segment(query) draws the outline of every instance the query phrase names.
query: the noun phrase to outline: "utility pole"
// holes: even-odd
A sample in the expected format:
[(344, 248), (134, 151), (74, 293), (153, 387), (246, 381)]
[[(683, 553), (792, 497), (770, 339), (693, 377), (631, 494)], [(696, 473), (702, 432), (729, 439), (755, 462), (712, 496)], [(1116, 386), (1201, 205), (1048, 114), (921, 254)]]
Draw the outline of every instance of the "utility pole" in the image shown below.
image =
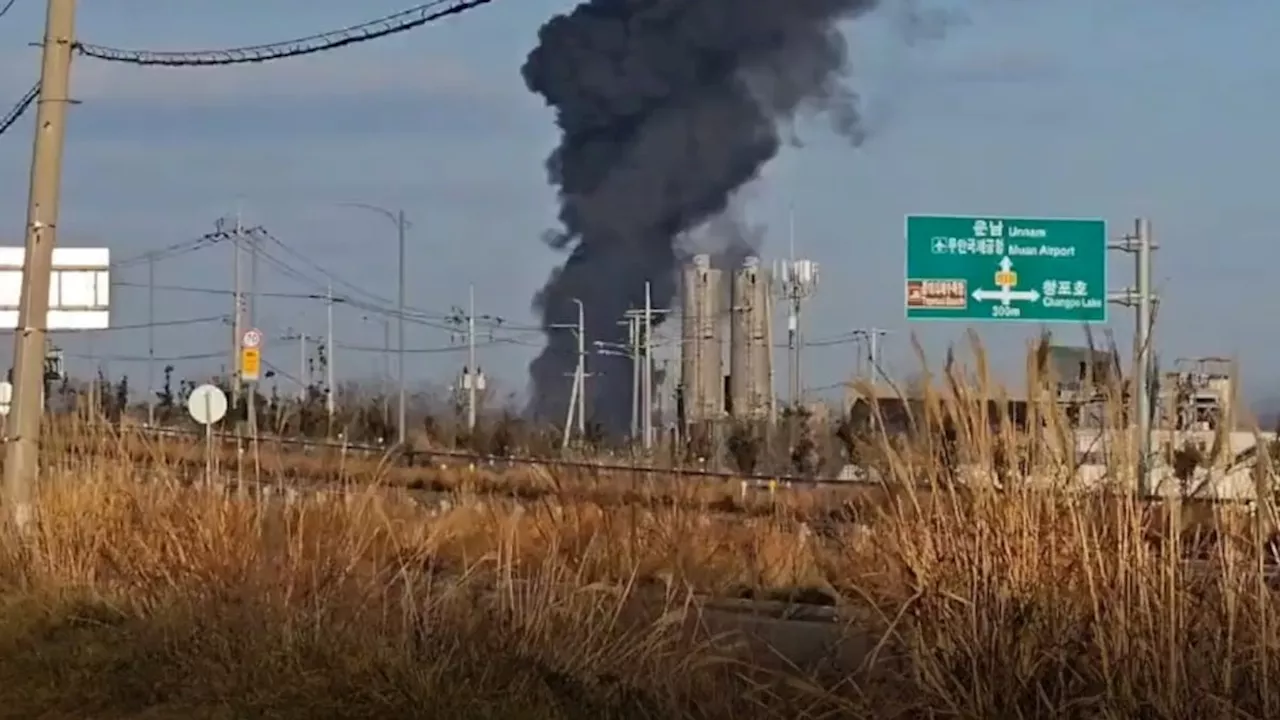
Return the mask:
[(580, 439), (584, 437), (586, 427), (585, 420), (586, 410), (585, 389), (586, 369), (585, 365), (586, 353), (585, 314), (583, 301), (575, 299), (578, 311), (577, 332), (578, 360), (576, 370), (578, 390), (577, 397), (577, 427)]
[(249, 277), (249, 289), (247, 301), (247, 308), (248, 324), (250, 328), (258, 328), (258, 288), (257, 284), (259, 264), (258, 242), (256, 237), (251, 233), (247, 233), (250, 258)]
[(56, 246), (67, 106), (70, 102), (70, 75), (75, 32), (75, 0), (48, 0), (25, 233), (25, 253), (14, 354), (14, 386), (4, 467), (4, 499), (13, 527), (20, 533), (27, 532), (34, 517), (34, 489), (38, 473), (38, 458), (43, 402), (44, 368), (53, 250)]
[(794, 407), (803, 402), (803, 381), (802, 366), (804, 342), (802, 323), (802, 311), (805, 300), (818, 290), (819, 266), (815, 261), (795, 259), (795, 243), (794, 212), (789, 212), (791, 257), (780, 264), (775, 273), (780, 282), (780, 293), (789, 304), (788, 335), (790, 389), (790, 401)]
[(868, 351), (866, 358), (869, 364), (868, 374), (868, 381), (873, 389), (878, 386), (879, 379), (883, 373), (881, 369), (880, 358), (880, 347), (879, 338), (888, 335), (890, 331), (882, 328), (871, 327), (857, 329), (853, 331), (854, 338), (865, 339), (867, 343)]
[(241, 367), (243, 325), (242, 318), (243, 302), (241, 260), (241, 241), (243, 230), (241, 217), (238, 212), (232, 238), (233, 254), (233, 303), (232, 326), (233, 342), (232, 355), (232, 400), (231, 405), (233, 409), (238, 407), (242, 388)]
[(479, 379), (480, 375), (477, 366), (475, 332), (475, 299), (474, 284), (470, 284), (469, 289), (469, 300), (467, 322), (468, 362), (465, 376), (468, 396), (468, 430), (474, 433), (477, 423), (477, 403)]
[(403, 445), (407, 437), (407, 408), (405, 330), (407, 257), (406, 252), (407, 231), (410, 224), (403, 209), (395, 211), (376, 205), (359, 202), (342, 202), (341, 206), (361, 209), (385, 217), (396, 225), (397, 232), (398, 254), (397, 328), (398, 382), (398, 442)]
[(404, 211), (400, 209), (396, 215), (398, 235), (398, 312), (397, 330), (398, 416), (397, 424), (399, 445), (404, 445), (407, 437), (406, 371), (405, 321), (406, 301), (406, 240), (408, 223)]
[(307, 334), (299, 332), (298, 336), (299, 344), (299, 373), (298, 377), (300, 385), (299, 394), (299, 401), (304, 403), (307, 399), (308, 389), (310, 378), (309, 376), (307, 346)]
[[(249, 289), (247, 303), (248, 328), (257, 328), (257, 299), (258, 249), (257, 238), (251, 233), (247, 235), (250, 255), (249, 280)], [(258, 433), (256, 401), (258, 386), (257, 382), (250, 382), (247, 391), (246, 414), (248, 429), (251, 437), (257, 442)], [(239, 210), (237, 216), (237, 231), (242, 232), (242, 226)], [(244, 433), (238, 432), (238, 437)]]
[(578, 313), (577, 324), (562, 323), (552, 324), (550, 328), (571, 330), (576, 334), (577, 346), (577, 362), (572, 376), (573, 380), (562, 439), (562, 447), (568, 446), (572, 433), (572, 429), (576, 426), (579, 437), (585, 436), (585, 366), (586, 348), (584, 303), (579, 299), (574, 297), (572, 301), (576, 304)]
[(156, 398), (155, 377), (155, 272), (156, 256), (151, 252), (148, 256), (148, 345), (147, 376), (148, 400), (147, 404), (148, 420), (148, 427), (153, 427), (155, 423), (155, 402)]
[(298, 395), (298, 400), (301, 404), (307, 400), (307, 390), (309, 383), (307, 344), (307, 335), (302, 332), (293, 333), (289, 332), (278, 338), (284, 341), (296, 340), (299, 342), (298, 371), (296, 378), (299, 384)]
[(380, 390), (382, 397), (384, 426), (390, 423), (391, 418), (390, 405), (390, 396), (389, 387), (391, 380), (391, 339), (390, 320), (384, 318), (381, 322), (383, 327), (383, 348)]
[(1134, 369), (1132, 381), (1133, 411), (1135, 417), (1137, 465), (1136, 470), (1136, 490), (1140, 498), (1150, 497), (1156, 492), (1150, 481), (1152, 430), (1150, 387), (1153, 307), (1159, 302), (1151, 287), (1152, 252), (1158, 248), (1152, 234), (1150, 220), (1138, 217), (1135, 221), (1133, 232), (1122, 237), (1120, 242), (1109, 244), (1108, 248), (1135, 255), (1135, 285), (1115, 293), (1108, 293), (1110, 302), (1135, 308), (1135, 332)]
[(331, 432), (336, 413), (336, 394), (335, 379), (336, 349), (334, 323), (334, 299), (331, 279), (328, 284), (326, 296), (327, 316), (326, 395), (326, 408)]
[(632, 366), (631, 439), (633, 444), (640, 434), (640, 423), (641, 413), (640, 398), (642, 382), (641, 369), (639, 318), (629, 311), (626, 316), (626, 322), (628, 329), (628, 353)]
[(652, 372), (653, 368), (652, 347), (653, 314), (652, 299), (652, 287), (650, 281), (645, 281), (645, 299), (643, 313), (643, 368), (642, 400), (643, 412), (641, 428), (643, 439), (643, 446), (646, 451), (651, 450), (653, 445), (653, 418), (652, 389), (653, 381)]

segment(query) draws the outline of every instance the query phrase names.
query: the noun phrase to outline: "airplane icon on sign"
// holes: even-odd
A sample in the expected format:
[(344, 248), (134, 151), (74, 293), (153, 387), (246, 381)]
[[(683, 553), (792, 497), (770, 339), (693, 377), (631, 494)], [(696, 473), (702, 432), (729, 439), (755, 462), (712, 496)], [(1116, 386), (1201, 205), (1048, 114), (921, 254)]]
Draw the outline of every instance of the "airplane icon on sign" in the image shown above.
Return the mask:
[(947, 243), (945, 239), (939, 238), (934, 239), (934, 244), (933, 248), (935, 253), (942, 253), (947, 251)]

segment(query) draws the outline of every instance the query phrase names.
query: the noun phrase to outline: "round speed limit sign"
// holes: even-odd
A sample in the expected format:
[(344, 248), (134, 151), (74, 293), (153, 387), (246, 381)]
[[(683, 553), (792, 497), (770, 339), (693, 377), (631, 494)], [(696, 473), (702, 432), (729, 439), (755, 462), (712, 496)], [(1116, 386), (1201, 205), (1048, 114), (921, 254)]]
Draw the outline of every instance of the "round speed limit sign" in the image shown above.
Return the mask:
[(242, 341), (242, 346), (245, 348), (259, 348), (263, 339), (261, 331), (257, 329), (250, 329), (243, 334)]

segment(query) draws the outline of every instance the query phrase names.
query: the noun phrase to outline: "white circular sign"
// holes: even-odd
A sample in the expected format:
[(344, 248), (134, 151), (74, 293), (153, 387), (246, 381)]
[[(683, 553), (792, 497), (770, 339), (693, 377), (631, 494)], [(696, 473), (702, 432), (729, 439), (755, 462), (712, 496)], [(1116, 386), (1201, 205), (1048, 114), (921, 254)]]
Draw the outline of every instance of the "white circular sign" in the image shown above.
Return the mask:
[(0, 416), (6, 416), (10, 413), (13, 393), (13, 386), (10, 382), (4, 381), (0, 381)]
[(197, 422), (203, 425), (213, 425), (225, 417), (227, 410), (227, 399), (224, 393), (216, 386), (209, 384), (205, 384), (195, 388), (187, 399), (187, 408), (192, 418)]
[(259, 348), (263, 339), (262, 332), (257, 329), (250, 329), (245, 332), (242, 338), (242, 346), (245, 348)]

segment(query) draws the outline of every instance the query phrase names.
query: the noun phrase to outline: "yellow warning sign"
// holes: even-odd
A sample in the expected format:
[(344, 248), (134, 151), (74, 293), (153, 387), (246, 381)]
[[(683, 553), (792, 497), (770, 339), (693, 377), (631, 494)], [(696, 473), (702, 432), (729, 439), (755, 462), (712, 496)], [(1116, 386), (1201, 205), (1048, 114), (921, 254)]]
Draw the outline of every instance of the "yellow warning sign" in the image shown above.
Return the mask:
[(259, 348), (253, 347), (247, 347), (242, 349), (240, 366), (241, 379), (248, 382), (255, 382), (260, 379), (261, 365), (261, 352)]

